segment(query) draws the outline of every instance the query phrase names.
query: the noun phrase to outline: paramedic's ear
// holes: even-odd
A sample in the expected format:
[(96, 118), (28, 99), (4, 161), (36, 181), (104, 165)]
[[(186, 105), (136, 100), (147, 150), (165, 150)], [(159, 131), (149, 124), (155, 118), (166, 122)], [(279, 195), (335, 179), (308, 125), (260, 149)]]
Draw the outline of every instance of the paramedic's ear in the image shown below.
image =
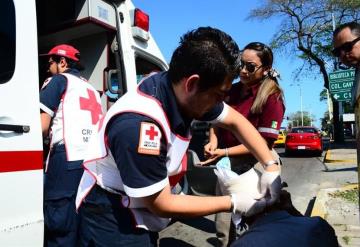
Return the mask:
[(197, 85), (200, 79), (200, 76), (196, 74), (192, 75), (190, 77), (186, 78), (185, 85), (185, 91), (188, 92), (193, 92), (197, 87)]
[(67, 66), (67, 62), (65, 58), (63, 57), (61, 57), (59, 62), (58, 65), (62, 68), (66, 68)]

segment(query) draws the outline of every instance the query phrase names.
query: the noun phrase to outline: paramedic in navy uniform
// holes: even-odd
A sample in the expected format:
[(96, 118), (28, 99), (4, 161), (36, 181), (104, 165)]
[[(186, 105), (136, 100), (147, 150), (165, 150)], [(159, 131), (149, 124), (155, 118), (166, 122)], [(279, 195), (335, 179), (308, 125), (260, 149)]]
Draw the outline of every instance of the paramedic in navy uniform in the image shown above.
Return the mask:
[(83, 172), (82, 164), (84, 157), (84, 151), (88, 143), (89, 138), (94, 128), (96, 130), (102, 113), (99, 96), (96, 90), (84, 79), (80, 75), (78, 70), (80, 54), (78, 50), (71, 46), (66, 44), (56, 46), (50, 50), (48, 54), (44, 54), (48, 60), (49, 72), (53, 75), (43, 86), (40, 92), (40, 100), (42, 131), (44, 137), (50, 136), (50, 150), (46, 165), (44, 180), (44, 215), (45, 231), (44, 246), (76, 246), (77, 242), (79, 217), (76, 212), (75, 207), (75, 200), (77, 188)]
[(263, 210), (267, 204), (267, 199), (256, 200), (245, 193), (214, 197), (203, 197), (171, 194), (171, 189), (180, 179), (186, 169), (186, 153), (190, 139), (190, 126), (193, 119), (211, 121), (229, 129), (252, 151), (270, 175), (261, 178), (263, 183), (273, 198), (277, 198), (281, 185), (279, 168), (273, 159), (266, 144), (256, 130), (243, 116), (222, 102), (239, 70), (239, 48), (229, 35), (219, 30), (208, 27), (201, 27), (184, 34), (171, 59), (169, 71), (151, 75), (143, 80), (136, 91), (128, 92), (114, 104), (106, 114), (100, 131), (92, 137), (89, 146), (89, 154), (84, 162), (85, 171), (79, 186), (76, 203), (81, 215), (80, 246), (157, 246), (158, 232), (166, 227), (172, 217), (194, 217), (207, 215), (222, 211), (251, 215)]

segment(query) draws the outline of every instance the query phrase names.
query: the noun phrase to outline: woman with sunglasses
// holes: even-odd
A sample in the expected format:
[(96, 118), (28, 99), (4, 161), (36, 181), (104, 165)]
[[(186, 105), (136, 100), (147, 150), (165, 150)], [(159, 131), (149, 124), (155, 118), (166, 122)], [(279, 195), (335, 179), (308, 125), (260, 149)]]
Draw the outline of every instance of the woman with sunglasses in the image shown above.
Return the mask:
[[(240, 81), (234, 84), (225, 100), (228, 104), (242, 114), (256, 127), (267, 143), (270, 149), (277, 138), (285, 110), (283, 92), (278, 83), (277, 79), (280, 75), (272, 68), (273, 60), (273, 54), (270, 48), (264, 44), (259, 42), (252, 42), (245, 46), (241, 56)], [(230, 163), (231, 170), (238, 174), (242, 174), (252, 168), (258, 161), (243, 144), (239, 143), (235, 136), (223, 129), (217, 129), (211, 128), (210, 133), (209, 142), (204, 148), (205, 155), (208, 159), (201, 164), (206, 165), (222, 159), (221, 163)], [(231, 222), (231, 218), (229, 213), (219, 213), (215, 217), (217, 232), (217, 237), (221, 246), (226, 246), (235, 240), (236, 235), (235, 230)], [(216, 194), (222, 194), (218, 184), (216, 190)], [(230, 230), (230, 224), (232, 225)]]

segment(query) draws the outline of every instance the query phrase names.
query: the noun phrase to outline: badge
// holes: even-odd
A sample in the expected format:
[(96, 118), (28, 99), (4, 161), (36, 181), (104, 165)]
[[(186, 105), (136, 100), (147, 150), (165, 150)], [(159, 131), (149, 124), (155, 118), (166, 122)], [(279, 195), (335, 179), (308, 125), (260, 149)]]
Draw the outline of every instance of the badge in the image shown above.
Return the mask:
[(142, 122), (141, 125), (140, 129), (140, 133), (138, 149), (138, 153), (152, 155), (159, 155), (160, 153), (160, 148), (161, 132), (158, 126), (152, 123), (144, 122)]
[(273, 129), (277, 129), (278, 123), (277, 121), (272, 121), (271, 126)]

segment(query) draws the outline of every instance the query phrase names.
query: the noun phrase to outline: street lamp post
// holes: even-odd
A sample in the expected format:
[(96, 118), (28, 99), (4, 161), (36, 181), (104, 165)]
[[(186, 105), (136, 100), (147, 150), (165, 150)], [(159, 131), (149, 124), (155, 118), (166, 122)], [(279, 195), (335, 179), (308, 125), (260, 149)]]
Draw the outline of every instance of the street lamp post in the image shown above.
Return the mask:
[(310, 126), (313, 126), (313, 122), (312, 115), (311, 105), (306, 106), (307, 110), (308, 108), (308, 113), (310, 122)]
[(301, 85), (299, 84), (290, 84), (290, 86), (297, 86), (299, 87), (300, 97), (300, 104), (301, 120), (301, 126), (304, 126), (303, 111), (303, 105), (302, 94)]
[(300, 92), (300, 100), (301, 114), (301, 124), (302, 122), (301, 126), (304, 126), (303, 115), (303, 107), (302, 96), (302, 92), (301, 87), (298, 83), (297, 85), (299, 86)]

